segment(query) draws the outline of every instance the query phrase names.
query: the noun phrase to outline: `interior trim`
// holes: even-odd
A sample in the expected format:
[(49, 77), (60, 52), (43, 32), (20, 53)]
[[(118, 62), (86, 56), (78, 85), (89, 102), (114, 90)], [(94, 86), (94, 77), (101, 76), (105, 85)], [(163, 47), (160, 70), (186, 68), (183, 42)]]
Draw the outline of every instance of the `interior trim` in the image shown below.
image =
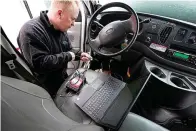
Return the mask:
[(82, 26), (81, 29), (82, 27), (81, 32), (81, 45), (80, 43), (81, 47), (80, 46), (81, 49), (79, 50), (84, 51), (85, 38), (85, 34), (86, 22), (86, 17), (85, 16), (83, 3), (80, 1), (79, 3), (81, 14), (82, 19), (81, 26)]
[(161, 64), (161, 65), (165, 65), (173, 68), (179, 71), (185, 72), (189, 74), (191, 74), (195, 76), (196, 74), (196, 69), (186, 66), (185, 66), (181, 64), (176, 63), (165, 59), (159, 56), (148, 48), (148, 47), (141, 43), (137, 41), (136, 41), (134, 45), (132, 46), (132, 50), (133, 49), (142, 53), (148, 58), (153, 60)]
[[(189, 92), (195, 92), (196, 94), (196, 90), (194, 89), (188, 89), (176, 86), (173, 82), (172, 83), (170, 79), (167, 78), (172, 78), (172, 74), (174, 73), (174, 74), (177, 72), (173, 71), (172, 71), (168, 69), (163, 68), (155, 64), (154, 64), (151, 62), (147, 60), (144, 61), (144, 62), (147, 69), (151, 74), (152, 75), (159, 80), (165, 83), (166, 84), (168, 84), (174, 87), (175, 88)], [(154, 74), (154, 73), (149, 69), (153, 67), (160, 69), (165, 75), (165, 78), (161, 78)], [(191, 76), (187, 76), (183, 74), (183, 76), (186, 78)], [(181, 72), (180, 74), (179, 72), (178, 74), (182, 76)]]
[(143, 15), (150, 16), (154, 16), (156, 18), (160, 18), (174, 22), (182, 23), (188, 25), (188, 26), (192, 26), (196, 27), (196, 24), (189, 22), (177, 19), (169, 17), (163, 16), (152, 14), (141, 12), (137, 12), (138, 15)]

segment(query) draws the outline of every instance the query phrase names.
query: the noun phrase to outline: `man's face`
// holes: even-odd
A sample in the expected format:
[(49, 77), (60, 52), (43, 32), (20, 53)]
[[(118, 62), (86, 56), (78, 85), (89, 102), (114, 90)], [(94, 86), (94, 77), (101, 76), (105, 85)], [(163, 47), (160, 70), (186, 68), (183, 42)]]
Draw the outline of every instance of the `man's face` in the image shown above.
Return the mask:
[(59, 12), (59, 20), (58, 24), (59, 30), (64, 31), (62, 32), (66, 31), (73, 26), (74, 26), (74, 23), (76, 19), (78, 16), (79, 12), (79, 8), (75, 7), (68, 11), (68, 10), (65, 11), (59, 10), (58, 14)]

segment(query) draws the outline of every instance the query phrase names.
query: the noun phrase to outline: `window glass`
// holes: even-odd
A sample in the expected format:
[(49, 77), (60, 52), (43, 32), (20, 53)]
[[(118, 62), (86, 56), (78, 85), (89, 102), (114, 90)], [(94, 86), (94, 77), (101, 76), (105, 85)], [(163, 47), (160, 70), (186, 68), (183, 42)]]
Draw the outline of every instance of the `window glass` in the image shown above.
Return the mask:
[(14, 45), (16, 47), (18, 47), (17, 41), (17, 37), (20, 29), (24, 23), (30, 19), (30, 18), (27, 12), (22, 0), (11, 0), (13, 1), (5, 0), (1, 0), (0, 3), (0, 24), (4, 30), (10, 40)]
[[(157, 15), (164, 16), (181, 20), (194, 23), (195, 25), (196, 23), (196, 2), (195, 0), (99, 0), (100, 4), (104, 5), (111, 2), (122, 2), (127, 4), (133, 8), (136, 12), (141, 12), (153, 14)], [(119, 9), (110, 9), (111, 12), (111, 10), (115, 11), (119, 11)]]
[(40, 11), (48, 10), (48, 9), (50, 6), (51, 0), (27, 0), (29, 7), (34, 18), (35, 17), (36, 17), (40, 15)]

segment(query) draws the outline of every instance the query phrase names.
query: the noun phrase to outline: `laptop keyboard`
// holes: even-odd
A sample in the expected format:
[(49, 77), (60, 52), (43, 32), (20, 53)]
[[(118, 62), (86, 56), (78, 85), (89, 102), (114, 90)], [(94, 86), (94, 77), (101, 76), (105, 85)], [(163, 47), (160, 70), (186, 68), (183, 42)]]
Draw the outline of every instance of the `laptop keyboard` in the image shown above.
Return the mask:
[(99, 90), (95, 92), (91, 98), (84, 104), (83, 109), (86, 113), (92, 117), (95, 121), (99, 121), (103, 116), (105, 112), (111, 104), (113, 101), (117, 96), (121, 90), (122, 81), (119, 80), (115, 78), (111, 77), (109, 77), (107, 81), (105, 81), (103, 85), (102, 84), (100, 89), (99, 87)]

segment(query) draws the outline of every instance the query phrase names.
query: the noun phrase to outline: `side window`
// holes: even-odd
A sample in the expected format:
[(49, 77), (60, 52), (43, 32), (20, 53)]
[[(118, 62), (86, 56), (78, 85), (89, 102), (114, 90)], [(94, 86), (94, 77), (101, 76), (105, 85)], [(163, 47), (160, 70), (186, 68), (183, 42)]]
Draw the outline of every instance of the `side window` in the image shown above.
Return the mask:
[[(35, 17), (40, 15), (40, 11), (48, 10), (50, 6), (51, 2), (51, 0), (38, 0), (34, 1), (32, 0), (28, 0), (28, 4), (30, 8), (31, 12), (34, 18)], [(81, 22), (82, 21), (81, 16), (81, 12), (79, 12), (78, 19), (77, 17), (76, 22)]]
[(34, 18), (35, 17), (36, 17), (40, 15), (40, 11), (48, 10), (48, 9), (50, 6), (51, 0), (27, 0), (30, 10)]
[(1, 1), (0, 2), (0, 16), (1, 16), (0, 20), (0, 24), (4, 30), (10, 40), (14, 45), (17, 49), (18, 48), (17, 39), (18, 34), (20, 29), (24, 23), (30, 19), (30, 18), (26, 10), (26, 9), (22, 0), (13, 0), (11, 1), (7, 0), (3, 0)]
[(82, 19), (81, 12), (80, 10), (77, 18), (75, 22), (82, 22)]

